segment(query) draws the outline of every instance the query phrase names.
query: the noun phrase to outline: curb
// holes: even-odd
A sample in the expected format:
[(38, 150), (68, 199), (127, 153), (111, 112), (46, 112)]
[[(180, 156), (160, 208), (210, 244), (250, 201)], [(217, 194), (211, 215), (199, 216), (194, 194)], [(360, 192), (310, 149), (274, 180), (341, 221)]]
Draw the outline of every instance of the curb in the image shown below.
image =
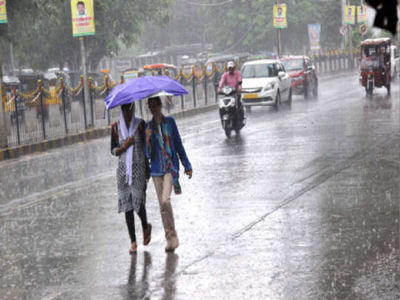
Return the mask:
[(353, 76), (359, 73), (355, 72), (356, 71), (348, 71), (346, 72), (342, 72), (331, 75), (325, 75), (325, 76), (320, 74), (319, 76), (317, 73), (318, 80), (321, 81), (325, 81), (334, 79), (342, 77)]
[[(25, 155), (36, 153), (45, 152), (49, 150), (60, 148), (72, 145), (80, 142), (84, 142), (105, 137), (110, 136), (111, 128), (106, 126), (105, 128), (93, 129), (88, 131), (73, 135), (69, 135), (65, 137), (51, 140), (46, 140), (38, 143), (20, 146), (12, 148), (0, 149), (0, 162), (11, 159), (15, 159)], [(200, 108), (192, 109), (170, 114), (172, 116), (175, 118), (183, 118), (192, 116), (197, 114), (211, 111), (218, 107), (218, 103), (214, 103)]]
[(0, 150), (0, 161), (11, 159), (15, 159), (22, 156), (54, 149), (60, 148), (81, 142), (83, 142), (99, 138), (105, 137), (110, 135), (110, 127), (95, 129), (74, 135), (70, 135), (65, 137), (51, 140), (46, 140), (38, 143), (10, 148)]
[(175, 113), (170, 114), (170, 116), (172, 116), (177, 119), (182, 118), (188, 117), (201, 113), (203, 113), (215, 110), (218, 106), (218, 103), (214, 103), (200, 108), (195, 108)]

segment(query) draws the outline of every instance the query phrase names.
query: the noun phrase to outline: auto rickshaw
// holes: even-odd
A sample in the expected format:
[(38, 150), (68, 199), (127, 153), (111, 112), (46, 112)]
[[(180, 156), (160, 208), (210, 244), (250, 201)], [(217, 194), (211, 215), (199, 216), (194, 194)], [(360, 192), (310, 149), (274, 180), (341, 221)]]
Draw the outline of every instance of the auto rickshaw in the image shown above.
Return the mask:
[(18, 78), (14, 76), (3, 76), (3, 82), (5, 89), (5, 94), (6, 96), (3, 103), (6, 113), (10, 114), (12, 125), (15, 121), (17, 113), (15, 107), (15, 99), (17, 103), (18, 116), (23, 122), (24, 116), (23, 111), (27, 109), (24, 101), (20, 97), (14, 98), (14, 93), (19, 90), (20, 86), (20, 82)]
[(365, 88), (367, 95), (372, 95), (374, 88), (386, 87), (389, 96), (390, 95), (391, 87), (391, 42), (390, 38), (380, 38), (378, 39), (367, 39), (361, 43), (360, 60), (361, 84)]
[[(43, 98), (43, 114), (45, 119), (48, 119), (48, 113), (49, 105), (61, 105), (62, 103), (61, 99), (57, 96), (57, 84), (58, 78), (54, 72), (47, 72), (45, 73), (27, 73), (19, 75), (18, 77), (21, 83), (21, 91), (24, 93), (30, 93), (34, 91), (38, 88), (38, 80), (41, 80), (42, 88), (48, 91)], [(42, 106), (39, 101), (36, 101), (35, 105), (38, 118), (42, 116)]]
[(123, 71), (122, 75), (124, 79), (125, 82), (131, 79), (140, 77), (144, 75), (144, 70), (141, 68), (130, 68), (124, 71)]
[(155, 64), (147, 65), (143, 66), (145, 76), (152, 76), (153, 74), (156, 76), (167, 75), (172, 77), (176, 77), (178, 74), (176, 66), (174, 65), (162, 63), (157, 63), (159, 64)]

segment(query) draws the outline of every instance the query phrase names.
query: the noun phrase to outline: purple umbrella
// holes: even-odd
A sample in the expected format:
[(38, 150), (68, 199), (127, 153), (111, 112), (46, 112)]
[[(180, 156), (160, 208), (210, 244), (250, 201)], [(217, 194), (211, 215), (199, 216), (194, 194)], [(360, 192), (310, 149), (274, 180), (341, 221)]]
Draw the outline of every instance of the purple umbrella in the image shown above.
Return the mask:
[(125, 83), (118, 86), (114, 88), (105, 100), (106, 108), (108, 110), (120, 105), (129, 104), (136, 101), (150, 97), (161, 92), (172, 95), (177, 96), (183, 95), (188, 93), (184, 87), (179, 83), (173, 79), (169, 77), (165, 76), (148, 76), (144, 77), (136, 78), (130, 80)]

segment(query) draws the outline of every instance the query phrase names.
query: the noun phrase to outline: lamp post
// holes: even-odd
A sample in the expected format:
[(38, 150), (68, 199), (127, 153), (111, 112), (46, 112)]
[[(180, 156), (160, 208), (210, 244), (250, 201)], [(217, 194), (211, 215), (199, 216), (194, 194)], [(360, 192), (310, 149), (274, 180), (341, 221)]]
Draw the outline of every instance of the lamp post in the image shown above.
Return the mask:
[[(278, 57), (280, 58), (282, 57), (281, 42), (281, 29), (279, 28), (277, 28), (277, 40), (278, 48), (277, 46), (278, 50)], [(279, 5), (279, 0), (275, 0), (276, 5)]]
[(4, 86), (2, 80), (3, 76), (2, 71), (2, 57), (0, 53), (0, 104), (1, 102), (0, 109), (0, 148), (4, 148), (8, 147), (7, 138), (6, 117), (4, 104), (5, 102), (5, 93)]

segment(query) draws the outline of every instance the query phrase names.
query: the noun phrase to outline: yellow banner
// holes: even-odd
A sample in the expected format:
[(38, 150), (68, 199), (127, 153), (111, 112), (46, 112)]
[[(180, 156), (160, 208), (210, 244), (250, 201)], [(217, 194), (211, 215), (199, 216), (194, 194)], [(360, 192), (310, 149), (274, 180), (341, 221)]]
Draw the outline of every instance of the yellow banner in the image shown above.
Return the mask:
[(6, 6), (6, 0), (0, 0), (0, 24), (2, 24), (3, 22), (3, 24), (7, 23), (7, 19)]
[(273, 20), (274, 28), (287, 28), (287, 21), (286, 14), (287, 10), (286, 8), (286, 4), (277, 4), (279, 5), (274, 5), (273, 14)]
[(357, 15), (358, 23), (367, 23), (368, 19), (367, 14), (367, 7), (364, 5), (360, 6), (357, 6)]
[(344, 18), (344, 24), (351, 25), (355, 24), (355, 6), (347, 6), (345, 7)]
[(73, 27), (73, 36), (78, 37), (91, 35), (95, 35), (95, 28), (94, 15), (93, 0), (71, 0), (72, 23)]

